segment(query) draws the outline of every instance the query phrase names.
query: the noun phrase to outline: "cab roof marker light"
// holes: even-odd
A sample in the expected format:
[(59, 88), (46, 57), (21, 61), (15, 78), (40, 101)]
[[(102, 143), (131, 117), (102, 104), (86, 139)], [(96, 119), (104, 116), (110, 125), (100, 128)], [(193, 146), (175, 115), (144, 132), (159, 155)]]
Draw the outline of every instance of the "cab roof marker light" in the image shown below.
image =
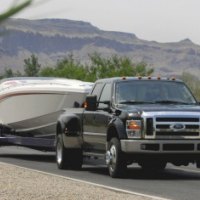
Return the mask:
[(177, 79), (174, 77), (172, 77), (171, 80), (175, 81)]
[(126, 77), (124, 76), (123, 75), (122, 80), (126, 80)]

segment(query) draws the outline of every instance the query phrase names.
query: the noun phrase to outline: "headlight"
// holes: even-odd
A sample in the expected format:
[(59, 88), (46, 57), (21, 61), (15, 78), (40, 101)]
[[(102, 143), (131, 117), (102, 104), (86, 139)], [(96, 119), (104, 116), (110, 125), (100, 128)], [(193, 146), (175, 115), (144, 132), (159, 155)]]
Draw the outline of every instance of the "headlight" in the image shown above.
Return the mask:
[(141, 120), (127, 120), (126, 123), (126, 130), (128, 138), (141, 138), (142, 124)]

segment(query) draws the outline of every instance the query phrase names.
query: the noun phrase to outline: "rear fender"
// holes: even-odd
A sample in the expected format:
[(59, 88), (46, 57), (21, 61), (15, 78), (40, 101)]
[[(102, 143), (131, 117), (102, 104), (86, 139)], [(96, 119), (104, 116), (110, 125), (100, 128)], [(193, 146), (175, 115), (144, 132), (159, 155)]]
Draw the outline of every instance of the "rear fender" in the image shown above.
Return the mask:
[(69, 114), (71, 115), (63, 115), (60, 117), (59, 117), (57, 125), (57, 135), (62, 133), (63, 143), (65, 147), (66, 148), (71, 148), (69, 149), (77, 148), (81, 148), (83, 143), (82, 136), (82, 126), (81, 122), (80, 117), (74, 114)]

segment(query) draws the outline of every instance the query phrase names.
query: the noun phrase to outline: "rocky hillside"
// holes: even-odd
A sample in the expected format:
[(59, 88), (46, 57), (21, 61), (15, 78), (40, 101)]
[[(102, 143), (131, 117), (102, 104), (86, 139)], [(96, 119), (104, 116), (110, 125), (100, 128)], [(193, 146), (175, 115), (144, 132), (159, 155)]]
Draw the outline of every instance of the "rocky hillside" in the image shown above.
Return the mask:
[(155, 74), (168, 75), (175, 75), (180, 74), (184, 71), (196, 74), (200, 71), (200, 46), (193, 43), (188, 39), (183, 40), (175, 43), (160, 43), (153, 41), (147, 41), (137, 38), (134, 34), (118, 32), (104, 31), (97, 28), (86, 22), (58, 19), (27, 20), (23, 19), (12, 19), (0, 26), (0, 72), (6, 67), (16, 70), (23, 70), (24, 60), (34, 53), (38, 56), (40, 63), (44, 66), (51, 66), (59, 60), (65, 58), (69, 53), (73, 53), (74, 57), (83, 63), (88, 61), (88, 54), (98, 52), (105, 56), (109, 56), (116, 54), (130, 57), (135, 62), (144, 62), (155, 69)]

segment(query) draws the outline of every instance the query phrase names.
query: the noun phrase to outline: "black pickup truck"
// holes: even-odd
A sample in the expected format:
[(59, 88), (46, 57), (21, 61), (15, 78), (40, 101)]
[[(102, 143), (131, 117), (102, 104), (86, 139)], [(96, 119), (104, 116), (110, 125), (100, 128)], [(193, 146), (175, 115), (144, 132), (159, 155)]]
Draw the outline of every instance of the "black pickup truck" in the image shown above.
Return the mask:
[(77, 108), (67, 109), (59, 118), (57, 123), (56, 146), (56, 156), (57, 164), (60, 169), (70, 168), (74, 169), (78, 169), (82, 167), (83, 156), (98, 157), (103, 156), (108, 167), (110, 176), (115, 177), (121, 176), (126, 172), (127, 164), (138, 163), (144, 170), (163, 170), (168, 162), (177, 166), (184, 165), (191, 163), (196, 163), (197, 167), (200, 167), (200, 106), (186, 85), (180, 80), (156, 77), (125, 77), (119, 78), (114, 78), (103, 79), (96, 81), (90, 95), (87, 96), (84, 108)]

